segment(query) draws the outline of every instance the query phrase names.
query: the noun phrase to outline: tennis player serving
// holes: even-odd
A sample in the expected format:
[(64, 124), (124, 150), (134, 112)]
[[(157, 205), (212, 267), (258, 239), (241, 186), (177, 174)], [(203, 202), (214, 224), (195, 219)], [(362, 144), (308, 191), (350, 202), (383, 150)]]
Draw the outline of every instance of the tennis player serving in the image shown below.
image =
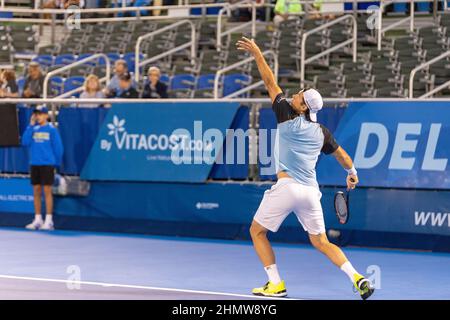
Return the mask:
[(244, 37), (236, 43), (237, 49), (249, 52), (255, 59), (259, 71), (273, 103), (272, 107), (277, 119), (277, 131), (274, 152), (275, 164), (278, 181), (271, 189), (266, 191), (253, 220), (250, 231), (254, 246), (268, 276), (269, 280), (263, 287), (253, 289), (253, 294), (258, 295), (277, 297), (287, 296), (286, 284), (281, 280), (277, 267), (273, 250), (267, 236), (268, 231), (276, 232), (289, 213), (294, 212), (304, 229), (308, 232), (310, 240), (314, 247), (324, 254), (347, 275), (363, 299), (367, 299), (375, 291), (370, 285), (370, 281), (355, 270), (340, 248), (328, 241), (325, 231), (324, 218), (320, 200), (321, 194), (316, 178), (315, 168), (320, 153), (332, 154), (348, 173), (346, 182), (348, 189), (354, 189), (358, 181), (357, 172), (349, 155), (339, 146), (329, 130), (317, 122), (317, 113), (323, 106), (322, 96), (316, 89), (304, 89), (293, 95), (290, 104), (285, 98), (270, 68), (256, 43)]

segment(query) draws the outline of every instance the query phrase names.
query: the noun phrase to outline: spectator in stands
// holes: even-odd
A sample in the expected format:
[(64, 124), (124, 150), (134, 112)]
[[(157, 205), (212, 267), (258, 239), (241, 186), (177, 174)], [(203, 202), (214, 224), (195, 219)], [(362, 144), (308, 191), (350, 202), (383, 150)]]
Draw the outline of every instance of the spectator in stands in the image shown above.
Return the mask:
[[(115, 62), (114, 69), (114, 75), (111, 79), (110, 83), (104, 91), (105, 96), (109, 98), (112, 98), (120, 96), (121, 92), (120, 82), (120, 78), (123, 74), (128, 73), (128, 68), (127, 63), (124, 59), (120, 59)], [(134, 80), (132, 83), (134, 87), (135, 85)]]
[[(273, 20), (275, 26), (277, 27), (284, 21), (291, 19), (295, 19), (299, 14), (303, 12), (303, 8), (302, 4), (296, 1), (282, 0), (277, 0), (275, 7), (275, 16)], [(320, 17), (319, 12), (323, 0), (316, 0), (313, 5), (306, 5), (305, 11), (311, 15), (307, 18), (315, 19)]]
[(28, 74), (25, 81), (24, 86), (22, 97), (25, 98), (41, 98), (42, 96), (43, 88), (44, 76), (41, 71), (39, 63), (35, 62), (31, 62), (28, 66)]
[(0, 75), (0, 98), (16, 98), (19, 96), (15, 73), (13, 70), (4, 70)]
[(120, 95), (117, 97), (120, 98), (128, 99), (135, 98), (139, 98), (139, 94), (138, 92), (133, 85), (133, 83), (131, 75), (129, 72), (126, 72), (120, 76), (119, 80), (119, 84), (121, 91)]
[[(31, 184), (33, 184), (35, 216), (33, 222), (26, 226), (27, 229), (34, 230), (53, 230), (53, 205), (52, 186), (54, 182), (55, 174), (55, 168), (61, 165), (63, 153), (63, 146), (61, 138), (58, 131), (53, 125), (48, 122), (48, 109), (43, 104), (36, 107), (31, 118), (30, 124), (25, 131), (22, 138), (22, 144), (30, 149), (30, 164)], [(43, 221), (41, 211), (42, 191), (44, 191), (44, 195), (46, 211), (45, 221)]]
[(48, 9), (66, 9), (71, 6), (76, 6), (80, 8), (84, 8), (84, 0), (48, 0), (43, 3), (43, 8)]
[[(81, 99), (99, 98), (97, 99), (105, 98), (104, 94), (102, 91), (100, 82), (98, 76), (94, 75), (95, 74), (90, 74), (86, 79), (84, 85), (84, 89), (80, 96)], [(88, 104), (90, 103), (79, 104), (80, 107), (91, 108), (96, 108), (100, 106), (101, 104), (96, 103)]]
[[(251, 20), (251, 9), (249, 8), (238, 8), (234, 10), (233, 11), (232, 9), (230, 22), (242, 22)], [(237, 3), (242, 0), (229, 0), (228, 2), (231, 4), (233, 4)]]
[(144, 87), (142, 98), (151, 99), (168, 98), (167, 85), (160, 81), (161, 73), (160, 69), (157, 67), (151, 67), (148, 71), (148, 81)]
[(276, 1), (275, 10), (274, 8), (275, 15), (273, 21), (275, 26), (278, 27), (282, 22), (291, 19), (296, 17), (294, 16), (303, 12), (302, 5), (299, 3), (288, 3), (287, 0), (278, 0)]

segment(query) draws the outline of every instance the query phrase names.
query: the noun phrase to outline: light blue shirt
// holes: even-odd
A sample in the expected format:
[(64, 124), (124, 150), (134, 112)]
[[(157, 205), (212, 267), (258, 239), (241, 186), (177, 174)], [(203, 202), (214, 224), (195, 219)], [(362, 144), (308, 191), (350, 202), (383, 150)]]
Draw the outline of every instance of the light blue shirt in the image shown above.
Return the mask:
[(304, 185), (311, 186), (318, 188), (318, 184), (316, 178), (316, 172), (315, 168), (324, 142), (324, 136), (319, 124), (306, 120), (303, 116), (299, 116), (294, 119), (278, 124), (276, 133), (274, 154), (276, 170), (277, 172), (284, 171), (298, 182)]
[(284, 97), (280, 94), (276, 98), (272, 106), (277, 118), (278, 125), (275, 139), (274, 156), (276, 172), (284, 171), (299, 183), (308, 186), (319, 188), (316, 176), (316, 166), (320, 153), (330, 154), (337, 150), (339, 146), (332, 135), (327, 128), (318, 123), (310, 121), (303, 115), (298, 115)]

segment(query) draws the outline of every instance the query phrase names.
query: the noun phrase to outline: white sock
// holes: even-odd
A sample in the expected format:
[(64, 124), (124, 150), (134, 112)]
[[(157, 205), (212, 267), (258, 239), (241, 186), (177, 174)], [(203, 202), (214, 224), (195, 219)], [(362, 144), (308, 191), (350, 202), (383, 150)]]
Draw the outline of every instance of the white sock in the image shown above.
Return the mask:
[(34, 222), (43, 222), (42, 216), (40, 213), (39, 215), (35, 215)]
[(52, 215), (48, 214), (46, 214), (45, 221), (45, 223), (51, 223), (53, 222), (52, 217)]
[(359, 273), (357, 272), (349, 261), (346, 261), (340, 268), (341, 270), (346, 273), (352, 283), (354, 282), (354, 275), (359, 275)]
[(277, 284), (281, 282), (281, 280), (276, 264), (274, 264), (264, 267), (269, 279), (269, 281), (276, 285)]

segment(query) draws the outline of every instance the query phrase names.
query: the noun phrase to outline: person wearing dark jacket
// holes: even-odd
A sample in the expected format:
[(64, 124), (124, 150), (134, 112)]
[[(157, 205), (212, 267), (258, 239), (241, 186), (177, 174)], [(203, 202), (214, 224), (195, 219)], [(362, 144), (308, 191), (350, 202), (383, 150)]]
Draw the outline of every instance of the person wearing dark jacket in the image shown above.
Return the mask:
[(135, 98), (139, 98), (139, 94), (137, 90), (135, 89), (133, 85), (132, 80), (130, 73), (126, 72), (120, 76), (119, 79), (119, 84), (121, 91), (120, 95), (117, 97), (120, 98), (128, 99)]
[(35, 62), (31, 62), (28, 67), (28, 74), (25, 80), (23, 92), (22, 97), (25, 98), (41, 98), (43, 90), (44, 76), (41, 71), (39, 63)]
[[(63, 151), (63, 144), (59, 132), (53, 125), (48, 122), (48, 109), (44, 106), (37, 106), (33, 113), (29, 125), (25, 131), (22, 138), (22, 144), (30, 149), (30, 167), (31, 183), (33, 186), (34, 197), (35, 217), (32, 223), (26, 226), (27, 229), (34, 230), (53, 230), (53, 205), (52, 186), (54, 182), (55, 174), (55, 167), (61, 166)], [(41, 212), (42, 188), (44, 192), (46, 211), (45, 221), (43, 221)]]
[(155, 67), (151, 67), (148, 71), (148, 77), (149, 81), (146, 84), (143, 91), (142, 98), (149, 99), (153, 99), (168, 98), (167, 85), (160, 81), (161, 73), (159, 68)]

